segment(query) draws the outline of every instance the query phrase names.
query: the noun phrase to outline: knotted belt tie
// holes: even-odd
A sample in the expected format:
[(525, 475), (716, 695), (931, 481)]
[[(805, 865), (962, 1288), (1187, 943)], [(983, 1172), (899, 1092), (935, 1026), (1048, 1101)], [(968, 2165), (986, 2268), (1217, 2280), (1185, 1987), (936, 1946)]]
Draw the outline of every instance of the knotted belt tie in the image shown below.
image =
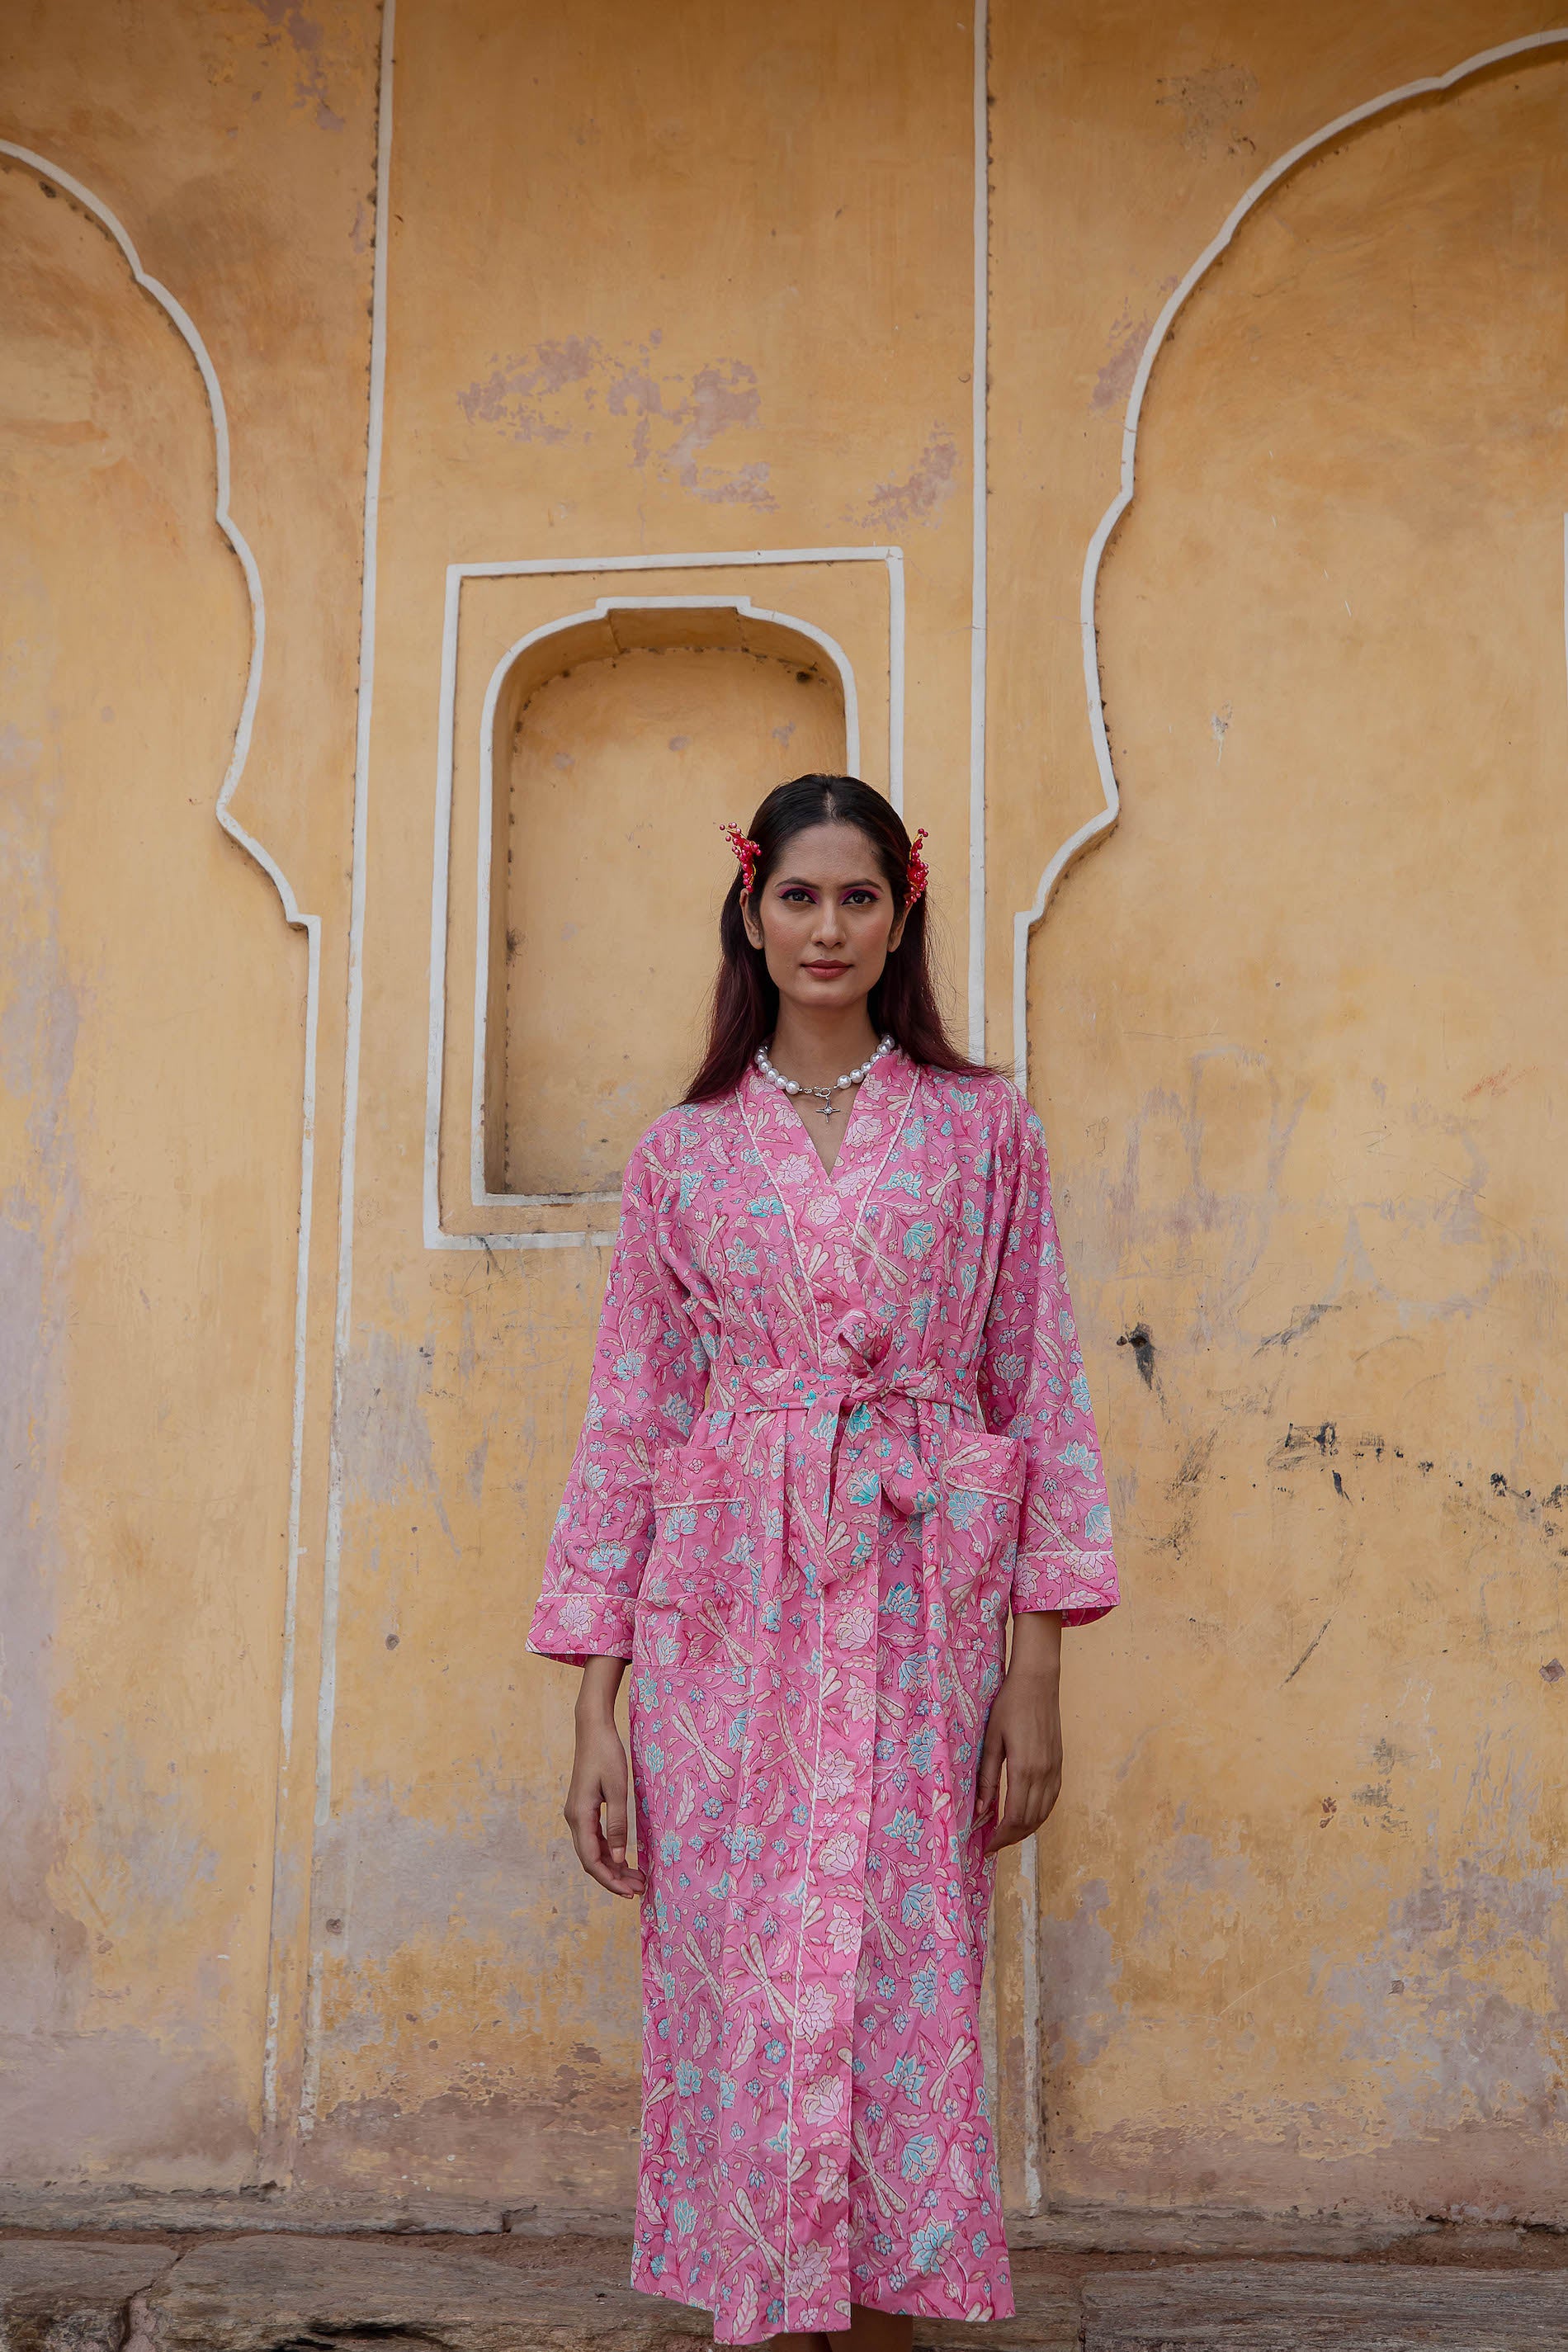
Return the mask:
[(938, 1367), (881, 1366), (841, 1330), (845, 1364), (808, 1368), (753, 1366), (721, 1358), (713, 1367), (709, 1409), (750, 1413), (776, 1412), (805, 1414), (807, 1421), (792, 1501), (805, 1504), (824, 1581), (835, 1581), (864, 1566), (873, 1556), (881, 1498), (905, 1517), (931, 1511), (939, 1499), (935, 1475), (921, 1462), (910, 1408), (920, 1402), (943, 1404), (980, 1418), (973, 1381), (955, 1381)]

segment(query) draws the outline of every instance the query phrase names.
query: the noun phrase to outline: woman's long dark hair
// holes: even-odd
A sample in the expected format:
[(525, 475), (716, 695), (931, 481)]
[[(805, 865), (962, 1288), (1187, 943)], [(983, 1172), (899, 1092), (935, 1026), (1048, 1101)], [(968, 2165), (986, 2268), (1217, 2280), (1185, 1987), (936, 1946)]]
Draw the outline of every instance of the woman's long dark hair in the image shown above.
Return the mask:
[[(891, 891), (896, 910), (908, 904), (910, 840), (901, 818), (883, 796), (857, 778), (809, 773), (775, 787), (759, 805), (747, 831), (760, 850), (752, 882), (753, 901), (776, 866), (788, 842), (802, 831), (826, 823), (854, 826), (870, 840)], [(720, 919), (721, 963), (714, 985), (707, 1051), (683, 1097), (692, 1103), (710, 1101), (735, 1089), (757, 1050), (773, 1034), (778, 1014), (779, 992), (767, 972), (764, 951), (751, 945), (742, 917), (742, 876), (738, 872), (724, 898)], [(911, 1059), (943, 1071), (979, 1076), (983, 1068), (960, 1053), (950, 1040), (936, 999), (929, 965), (926, 900), (923, 896), (910, 908), (903, 933), (868, 1000), (868, 1015), (879, 1033), (888, 1033)]]

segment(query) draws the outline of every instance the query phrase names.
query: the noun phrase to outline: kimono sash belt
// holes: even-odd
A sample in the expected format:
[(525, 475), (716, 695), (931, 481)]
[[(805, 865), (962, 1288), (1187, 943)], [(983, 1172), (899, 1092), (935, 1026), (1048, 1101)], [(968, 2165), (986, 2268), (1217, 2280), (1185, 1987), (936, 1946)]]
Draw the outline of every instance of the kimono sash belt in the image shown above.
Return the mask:
[[(807, 1416), (793, 1496), (810, 1530), (813, 1566), (823, 1582), (835, 1582), (866, 1566), (873, 1556), (881, 1500), (907, 1517), (935, 1511), (948, 1461), (933, 1469), (921, 1461), (913, 1407), (921, 1402), (948, 1406), (977, 1424), (947, 1451), (958, 1456), (984, 1453), (989, 1473), (974, 1483), (1020, 1492), (1023, 1449), (984, 1433), (974, 1381), (952, 1378), (940, 1368), (901, 1364), (883, 1369), (847, 1346), (847, 1363), (827, 1367), (745, 1366), (721, 1359), (712, 1368), (710, 1408), (748, 1413), (780, 1412)], [(1011, 1459), (1017, 1454), (1018, 1483), (1011, 1476)]]

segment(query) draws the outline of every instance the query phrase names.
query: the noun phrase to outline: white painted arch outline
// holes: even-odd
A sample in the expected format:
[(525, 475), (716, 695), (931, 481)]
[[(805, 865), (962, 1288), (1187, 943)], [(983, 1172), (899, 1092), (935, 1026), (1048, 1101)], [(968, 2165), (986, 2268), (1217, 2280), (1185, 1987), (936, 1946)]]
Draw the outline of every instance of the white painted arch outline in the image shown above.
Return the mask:
[(0, 140), (0, 152), (60, 189), (105, 230), (125, 260), (134, 281), (165, 313), (196, 364), (208, 404), (214, 439), (216, 483), (215, 520), (242, 570), (250, 614), (251, 637), (246, 686), (231, 751), (214, 806), (218, 824), (272, 881), (288, 924), (306, 933), (308, 959), (293, 1337), (289, 1502), (288, 1517), (284, 1638), (280, 1684), (279, 1751), (268, 1943), (268, 1979), (263, 2061), (263, 2132), (276, 2127), (279, 2032), (277, 1925), (284, 1895), (284, 1822), (292, 1748), (305, 1404), (308, 1285), (310, 1241), (321, 926), (321, 916), (302, 910), (287, 875), (267, 848), (238, 822), (230, 806), (248, 759), (263, 671), (266, 622), (264, 592), (257, 562), (230, 509), (230, 449), (226, 404), (210, 352), (189, 314), (166, 286), (145, 271), (133, 241), (117, 215), (81, 182), (46, 157), (9, 140)]
[[(872, 563), (886, 569), (889, 593), (888, 681), (888, 783), (893, 806), (902, 808), (905, 675), (905, 593), (902, 550), (894, 545), (717, 551), (602, 557), (518, 559), (447, 565), (442, 646), (432, 886), (423, 1198), (424, 1244), (432, 1250), (542, 1249), (609, 1246), (614, 1229), (531, 1232), (509, 1228), (454, 1232), (442, 1225), (439, 1182), (442, 1076), (446, 1054), (447, 936), (450, 887), (450, 844), (457, 758), (456, 728), (458, 653), (462, 586), (468, 579), (612, 574), (651, 575), (702, 570)], [(506, 672), (527, 646), (613, 610), (728, 610), (793, 631), (820, 646), (836, 667), (844, 694), (847, 758), (853, 771), (859, 756), (858, 691), (848, 655), (826, 631), (795, 615), (767, 608), (734, 593), (709, 597), (689, 593), (668, 597), (637, 594), (601, 597), (591, 609), (555, 618), (514, 642), (492, 670), (485, 698), (481, 740), (480, 904), (475, 987), (475, 1071), (470, 1107), (469, 1188), (474, 1206), (539, 1207), (526, 1196), (487, 1193), (482, 1183), (482, 1087), (488, 926), (488, 848), (493, 802), (490, 739), (495, 706)], [(584, 1205), (613, 1203), (618, 1194), (575, 1196)]]
[(494, 724), (499, 699), (514, 665), (531, 648), (597, 621), (642, 613), (727, 613), (773, 627), (816, 646), (833, 667), (839, 681), (844, 715), (846, 772), (859, 774), (860, 736), (858, 693), (853, 668), (846, 650), (824, 630), (795, 615), (758, 606), (745, 595), (692, 596), (599, 597), (590, 608), (550, 621), (518, 638), (499, 658), (487, 685), (480, 721), (479, 875), (475, 968), (473, 1072), (470, 1125), (470, 1199), (471, 1206), (523, 1208), (583, 1202), (615, 1203), (619, 1192), (536, 1196), (488, 1191), (485, 1181), (485, 1076), (490, 982), (489, 965), (494, 797)]
[(1263, 197), (1303, 160), (1358, 126), (1421, 98), (1441, 94), (1495, 66), (1568, 44), (1568, 26), (1521, 37), (1472, 55), (1440, 75), (1412, 80), (1344, 112), (1289, 149), (1251, 184), (1171, 294), (1147, 337), (1131, 386), (1123, 426), (1120, 487), (1089, 543), (1082, 576), (1079, 619), (1089, 727), (1102, 793), (1102, 807), (1059, 845), (1043, 872), (1033, 904), (1014, 917), (1013, 1013), (1016, 1079), (1022, 1089), (1027, 1086), (1027, 957), (1030, 934), (1043, 917), (1059, 878), (1087, 848), (1115, 827), (1120, 813), (1120, 793), (1104, 720), (1096, 608), (1099, 576), (1106, 546), (1135, 495), (1137, 437), (1146, 393), (1157, 354), (1184, 304)]

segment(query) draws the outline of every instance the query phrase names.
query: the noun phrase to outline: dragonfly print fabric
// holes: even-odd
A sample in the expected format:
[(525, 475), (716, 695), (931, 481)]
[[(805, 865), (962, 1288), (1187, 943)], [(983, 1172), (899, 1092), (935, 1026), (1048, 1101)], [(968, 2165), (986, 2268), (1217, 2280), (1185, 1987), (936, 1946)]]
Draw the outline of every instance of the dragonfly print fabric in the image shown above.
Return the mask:
[(1007, 1611), (1059, 1610), (1069, 1625), (1100, 1617), (1117, 1600), (1105, 1483), (1057, 1235), (1040, 1124), (1008, 1081), (942, 1075), (889, 1052), (858, 1092), (830, 1176), (787, 1099), (753, 1072), (723, 1101), (669, 1111), (645, 1136), (628, 1168), (583, 1432), (552, 1543), (529, 1646), (574, 1664), (595, 1653), (629, 1659), (632, 1758), (644, 1895), (644, 2112), (633, 2284), (711, 2311), (720, 2343), (847, 2326), (850, 2305), (980, 2321), (1014, 2311), (980, 2046), (979, 1998), (993, 1873), (973, 1802), (981, 1739), (1004, 1664)]

